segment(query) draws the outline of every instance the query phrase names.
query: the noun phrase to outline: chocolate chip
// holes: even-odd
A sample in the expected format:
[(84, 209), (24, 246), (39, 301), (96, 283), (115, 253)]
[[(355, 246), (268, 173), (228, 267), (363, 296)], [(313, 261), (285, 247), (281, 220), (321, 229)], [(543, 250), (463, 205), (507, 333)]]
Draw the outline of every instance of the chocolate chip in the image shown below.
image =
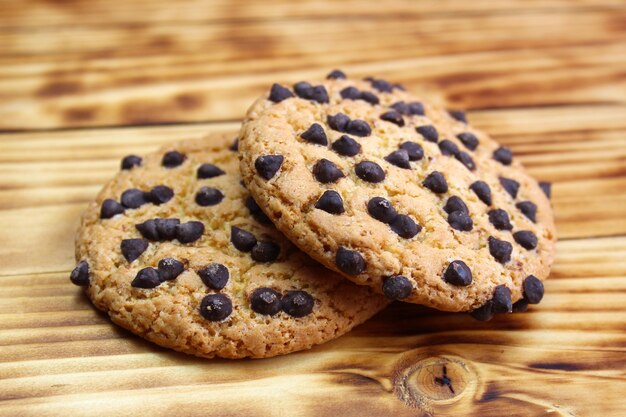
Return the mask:
[(516, 181), (515, 180), (503, 177), (500, 177), (499, 180), (502, 186), (512, 198), (516, 198), (519, 188), (520, 184)]
[(514, 313), (518, 313), (525, 312), (528, 310), (528, 301), (523, 298), (513, 304), (512, 308), (512, 312)]
[(258, 288), (253, 291), (250, 297), (250, 302), (252, 310), (257, 313), (265, 315), (274, 315), (281, 311), (282, 306), (280, 293), (270, 288)]
[(367, 205), (368, 213), (375, 219), (387, 224), (391, 223), (397, 216), (397, 212), (392, 206), (391, 202), (382, 197), (373, 197), (368, 201)]
[(368, 123), (363, 120), (355, 119), (356, 120), (351, 120), (348, 124), (346, 128), (346, 132), (352, 135), (360, 137), (368, 137), (371, 133), (371, 129)]
[(256, 244), (257, 240), (255, 236), (250, 232), (246, 231), (235, 226), (231, 226), (231, 236), (230, 240), (234, 247), (240, 251), (245, 252), (250, 252)]
[(504, 285), (496, 286), (492, 300), (492, 311), (497, 314), (506, 313), (511, 313), (513, 308), (512, 304), (511, 293), (508, 287)]
[(395, 218), (390, 224), (390, 228), (397, 234), (401, 237), (406, 239), (410, 239), (416, 235), (421, 231), (422, 227), (416, 224), (412, 218), (407, 215), (399, 214)]
[(165, 203), (172, 199), (174, 195), (174, 191), (169, 187), (162, 185), (158, 185), (153, 188), (147, 195), (148, 200), (152, 202), (152, 203), (156, 205), (160, 205)]
[(315, 101), (321, 103), (328, 103), (329, 99), (327, 91), (323, 85), (314, 86), (310, 86), (310, 84), (303, 82), (297, 84), (294, 88), (298, 96), (304, 99)]
[(361, 92), (355, 87), (351, 86), (345, 88), (340, 91), (340, 94), (343, 99), (347, 99), (356, 100), (360, 98), (361, 96)]
[(199, 189), (196, 194), (195, 199), (196, 203), (201, 206), (210, 206), (218, 204), (223, 200), (224, 194), (219, 190), (215, 188), (205, 186)]
[(407, 115), (425, 115), (423, 103), (417, 102), (405, 103), (404, 101), (400, 101), (391, 105), (390, 107), (402, 114)]
[(255, 161), (255, 167), (257, 171), (264, 179), (269, 180), (274, 177), (274, 176), (280, 168), (285, 158), (281, 155), (266, 155), (258, 157)]
[(392, 276), (385, 279), (382, 286), (383, 294), (388, 298), (392, 300), (399, 300), (404, 299), (410, 296), (413, 290), (412, 284), (407, 277), (399, 275), (395, 275), (397, 276)]
[(183, 273), (185, 267), (183, 263), (173, 258), (165, 258), (160, 260), (158, 264), (158, 268), (159, 278), (161, 282), (168, 281), (176, 279), (179, 275)]
[(448, 186), (445, 177), (441, 173), (437, 171), (433, 171), (428, 175), (422, 183), (425, 187), (436, 193), (444, 193), (448, 191)]
[(409, 161), (417, 161), (422, 159), (424, 154), (422, 146), (414, 142), (410, 141), (406, 141), (400, 145), (400, 149), (402, 149), (406, 151), (408, 155)]
[(388, 162), (398, 167), (405, 169), (410, 169), (411, 167), (409, 161), (409, 156), (407, 151), (403, 149), (399, 149), (392, 152), (384, 158)]
[(371, 86), (381, 92), (387, 92), (391, 93), (393, 89), (393, 86), (388, 82), (384, 80), (380, 79), (375, 79), (371, 81)]
[(89, 266), (87, 262), (83, 260), (78, 263), (77, 265), (72, 271), (70, 275), (70, 280), (74, 285), (81, 286), (85, 286), (89, 285), (90, 281), (89, 274)]
[(449, 224), (453, 229), (461, 231), (471, 231), (473, 227), (473, 222), (470, 216), (466, 212), (462, 211), (452, 211), (448, 216), (447, 220)]
[(124, 157), (121, 162), (121, 169), (124, 170), (129, 170), (136, 166), (141, 166), (142, 164), (142, 158), (136, 155), (129, 155), (125, 157)]
[(142, 236), (149, 240), (154, 241), (159, 241), (159, 234), (156, 227), (156, 219), (149, 219), (142, 223), (135, 225), (136, 229), (140, 232)]
[(309, 142), (315, 144), (326, 146), (328, 142), (326, 134), (322, 126), (318, 123), (314, 123), (304, 132), (299, 136)]
[(449, 214), (456, 211), (465, 212), (463, 213), (469, 214), (469, 211), (466, 205), (460, 197), (456, 196), (451, 196), (447, 201), (444, 207), (444, 211)]
[(229, 271), (224, 265), (217, 263), (211, 263), (211, 264), (202, 269), (198, 270), (197, 273), (200, 277), (204, 284), (208, 287), (215, 290), (219, 290), (223, 289), (226, 285), (229, 279)]
[(142, 190), (136, 189), (130, 189), (123, 192), (120, 199), (122, 205), (130, 209), (135, 209), (148, 202), (146, 200), (146, 195)]
[(165, 153), (162, 159), (162, 165), (167, 168), (174, 168), (180, 166), (186, 159), (186, 155), (174, 150), (169, 152)]
[(457, 286), (469, 286), (472, 282), (472, 274), (470, 269), (464, 262), (459, 260), (455, 260), (450, 263), (446, 269), (443, 275), (443, 279), (448, 283)]
[(326, 190), (322, 195), (315, 204), (315, 208), (325, 211), (331, 214), (340, 214), (345, 211), (342, 198), (339, 193), (333, 190)]
[(385, 179), (385, 173), (381, 167), (377, 164), (373, 162), (369, 161), (360, 161), (355, 167), (355, 172), (358, 177), (365, 181), (375, 183), (379, 183)]
[(149, 289), (154, 288), (160, 285), (161, 283), (158, 272), (157, 270), (151, 267), (147, 267), (140, 270), (132, 281), (131, 286), (136, 288)]
[(488, 321), (492, 319), (494, 315), (493, 308), (493, 303), (490, 299), (482, 306), (472, 311), (470, 314), (474, 319), (481, 321)]
[(276, 83), (272, 85), (269, 97), (270, 101), (277, 103), (294, 96), (292, 92), (288, 89)]
[(120, 204), (116, 201), (112, 199), (107, 199), (103, 201), (100, 212), (100, 219), (108, 219), (113, 217), (116, 215), (125, 213), (125, 208)]
[(281, 301), (283, 311), (289, 315), (297, 318), (304, 317), (312, 312), (314, 305), (314, 298), (305, 291), (288, 291)]
[(458, 110), (449, 110), (448, 112), (450, 116), (454, 119), (463, 123), (467, 123), (467, 118), (465, 112)]
[(453, 142), (447, 139), (442, 140), (438, 145), (440, 150), (443, 155), (449, 156), (453, 156), (458, 154), (459, 153), (459, 149), (457, 145)]
[(178, 228), (180, 225), (180, 219), (155, 219), (155, 224), (156, 230), (160, 240), (172, 240), (176, 238), (178, 233)]
[(361, 151), (361, 145), (353, 139), (346, 135), (342, 135), (339, 139), (332, 143), (331, 147), (334, 151), (340, 155), (345, 156), (353, 156), (357, 154)]
[(335, 263), (339, 270), (349, 275), (357, 275), (363, 272), (366, 266), (365, 261), (362, 256), (359, 252), (347, 249), (343, 247), (339, 247), (338, 251), (336, 255)]
[(248, 196), (245, 201), (245, 205), (248, 209), (250, 213), (254, 218), (258, 222), (264, 224), (271, 224), (271, 221), (265, 214), (258, 205), (254, 199), (250, 196)]
[(523, 290), (524, 298), (528, 303), (533, 304), (538, 304), (542, 300), (544, 293), (544, 286), (541, 280), (539, 280), (535, 275), (529, 275), (524, 279), (523, 284)]
[(476, 167), (474, 162), (470, 155), (466, 152), (460, 151), (460, 152), (454, 155), (455, 159), (456, 159), (462, 163), (465, 167), (471, 171), (475, 170)]
[(326, 78), (329, 79), (345, 79), (347, 78), (345, 73), (343, 71), (336, 69), (335, 69), (328, 74)]
[(470, 189), (476, 194), (481, 201), (488, 205), (491, 205), (492, 201), (491, 195), (491, 191), (489, 186), (486, 182), (482, 181), (476, 181), (470, 185)]
[(346, 115), (342, 113), (338, 113), (334, 115), (327, 115), (327, 123), (331, 129), (341, 132), (345, 132), (350, 121), (350, 118)]
[(500, 240), (492, 236), (491, 235), (488, 239), (489, 252), (497, 261), (503, 264), (510, 261), (511, 257), (512, 249), (513, 248), (511, 243), (503, 240)]
[(505, 210), (499, 209), (495, 209), (488, 212), (488, 217), (490, 222), (496, 229), (501, 230), (512, 230), (513, 228), (510, 222), (508, 214)]
[(312, 85), (306, 81), (302, 81), (297, 83), (293, 86), (295, 92), (297, 96), (305, 99), (309, 99), (310, 89), (311, 91)]
[(548, 198), (549, 200), (551, 197), (551, 183), (549, 182), (539, 182), (538, 184), (544, 193)]
[(270, 241), (258, 241), (252, 249), (251, 254), (252, 259), (258, 262), (270, 262), (275, 261), (278, 257), (280, 253), (280, 247), (277, 243)]
[(197, 179), (207, 179), (217, 177), (225, 174), (225, 172), (221, 169), (215, 165), (208, 163), (206, 163), (199, 166), (197, 170)]
[(227, 318), (232, 312), (232, 302), (226, 295), (217, 293), (219, 294), (210, 294), (205, 296), (202, 300), (200, 306), (200, 314), (206, 319), (210, 321), (221, 321)]
[(205, 228), (203, 223), (198, 221), (192, 221), (180, 224), (177, 229), (177, 238), (179, 242), (184, 244), (193, 242), (199, 239), (203, 235)]
[(425, 140), (436, 143), (438, 142), (439, 138), (438, 132), (434, 126), (430, 125), (426, 125), (422, 126), (416, 127), (416, 132), (423, 136)]
[(524, 201), (517, 203), (516, 206), (525, 216), (533, 222), (536, 222), (536, 218), (537, 206), (533, 203), (530, 201)]
[(130, 263), (139, 258), (144, 251), (148, 248), (149, 244), (148, 240), (140, 239), (123, 239), (120, 246), (122, 254), (126, 260)]
[(500, 147), (494, 151), (493, 154), (493, 159), (499, 162), (504, 165), (510, 165), (512, 162), (513, 155), (510, 149), (505, 147)]
[(333, 183), (337, 181), (345, 176), (341, 170), (332, 162), (326, 159), (320, 159), (314, 166), (312, 171), (315, 178), (320, 182), (324, 184)]
[(235, 138), (233, 141), (233, 142), (229, 148), (230, 151), (237, 152), (238, 150), (239, 142), (239, 138)]
[(405, 124), (404, 120), (402, 116), (399, 112), (395, 111), (390, 111), (383, 113), (380, 117), (381, 120), (387, 121), (397, 125), (401, 127)]
[(512, 234), (516, 242), (527, 250), (531, 250), (537, 247), (538, 240), (535, 234), (530, 231), (525, 230), (523, 231), (519, 231)]
[(457, 137), (463, 144), (467, 149), (474, 151), (477, 147), (479, 143), (479, 141), (477, 137), (472, 133), (468, 132), (465, 132), (458, 134)]
[(370, 92), (366, 91), (362, 92), (361, 92), (359, 97), (357, 98), (369, 103), (373, 105), (377, 105), (380, 101), (378, 97), (374, 94)]

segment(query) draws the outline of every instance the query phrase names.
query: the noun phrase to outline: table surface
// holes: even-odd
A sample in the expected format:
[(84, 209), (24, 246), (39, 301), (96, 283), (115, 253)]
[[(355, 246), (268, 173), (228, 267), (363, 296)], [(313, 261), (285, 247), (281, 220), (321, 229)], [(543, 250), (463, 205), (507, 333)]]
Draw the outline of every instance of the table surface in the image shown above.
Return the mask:
[[(485, 0), (295, 1), (251, 2), (240, 0), (200, 1), (0, 0), (0, 353), (0, 416), (222, 415), (227, 416), (585, 416), (622, 417), (626, 415), (626, 69), (626, 0)], [(274, 81), (286, 83), (320, 76), (338, 66), (353, 76), (373, 75), (440, 92), (454, 106), (468, 108), (470, 121), (510, 147), (537, 179), (552, 181), (559, 240), (556, 261), (543, 303), (524, 314), (501, 317), (487, 323), (397, 303), (349, 334), (312, 350), (267, 360), (202, 360), (159, 348), (111, 324), (105, 315), (96, 312), (67, 277), (74, 264), (73, 238), (81, 211), (116, 170), (123, 154), (148, 152), (167, 142), (219, 131), (234, 132), (248, 104)], [(453, 388), (435, 383), (445, 366)]]

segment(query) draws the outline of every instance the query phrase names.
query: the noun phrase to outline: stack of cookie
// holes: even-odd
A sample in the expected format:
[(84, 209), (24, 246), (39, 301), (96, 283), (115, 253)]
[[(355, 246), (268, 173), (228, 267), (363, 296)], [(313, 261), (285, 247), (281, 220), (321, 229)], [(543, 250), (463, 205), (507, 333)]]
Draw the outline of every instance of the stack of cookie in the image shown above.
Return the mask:
[(203, 357), (266, 357), (302, 350), (339, 336), (384, 308), (390, 300), (421, 304), (444, 311), (467, 312), (479, 320), (489, 320), (494, 314), (521, 311), (541, 300), (553, 257), (556, 238), (548, 183), (536, 183), (507, 149), (469, 125), (463, 112), (447, 110), (410, 94), (400, 85), (373, 78), (354, 80), (335, 70), (320, 84), (300, 82), (291, 87), (276, 84), (248, 110), (237, 141), (224, 134), (173, 144), (151, 155), (124, 157), (119, 173), (101, 192), (85, 213), (76, 239), (77, 266), (70, 278), (116, 323), (159, 345)]

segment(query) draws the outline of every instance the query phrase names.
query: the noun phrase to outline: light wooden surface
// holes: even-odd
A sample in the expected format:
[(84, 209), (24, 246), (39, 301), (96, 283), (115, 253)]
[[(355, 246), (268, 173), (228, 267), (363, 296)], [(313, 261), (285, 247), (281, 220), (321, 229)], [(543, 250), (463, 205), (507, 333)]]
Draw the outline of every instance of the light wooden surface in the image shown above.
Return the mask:
[[(0, 417), (9, 416), (431, 416), (513, 416), (626, 417), (626, 0), (486, 0), (298, 1), (250, 2), (239, 0), (202, 1), (0, 0), (0, 243)], [(467, 107), (472, 122), (512, 148), (537, 178), (554, 182), (553, 197), (559, 235), (558, 255), (543, 303), (525, 314), (500, 317), (489, 323), (397, 303), (346, 336), (312, 350), (269, 360), (246, 361), (202, 360), (160, 349), (114, 326), (69, 283), (68, 275), (73, 265), (73, 237), (82, 208), (118, 169), (119, 158), (129, 153), (145, 153), (166, 142), (198, 136), (211, 131), (234, 131), (248, 103), (273, 82), (322, 76), (336, 66), (354, 76), (377, 75), (416, 87), (440, 91), (453, 105)], [(444, 365), (452, 387), (442, 383)]]

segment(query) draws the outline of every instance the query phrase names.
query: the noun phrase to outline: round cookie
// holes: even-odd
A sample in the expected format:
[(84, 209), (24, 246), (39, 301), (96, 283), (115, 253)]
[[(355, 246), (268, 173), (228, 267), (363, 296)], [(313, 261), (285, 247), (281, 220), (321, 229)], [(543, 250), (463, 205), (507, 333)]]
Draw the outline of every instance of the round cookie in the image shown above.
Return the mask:
[(289, 87), (274, 84), (268, 94), (258, 99), (249, 110), (241, 130), (239, 144), (242, 176), (251, 193), (267, 215), (290, 240), (318, 261), (359, 284), (368, 285), (392, 299), (421, 304), (447, 311), (474, 311), (475, 318), (488, 319), (496, 312), (505, 311), (524, 309), (528, 302), (537, 302), (552, 263), (556, 237), (547, 183), (539, 184), (527, 174), (509, 150), (469, 125), (463, 112), (447, 110), (406, 92), (403, 87), (380, 79), (350, 80), (340, 71), (334, 71), (320, 84), (301, 82)]
[(365, 287), (360, 287), (327, 270), (298, 250), (273, 227), (240, 182), (237, 153), (230, 149), (232, 140), (224, 135), (213, 135), (204, 139), (174, 144), (144, 158), (129, 156), (122, 161), (122, 169), (87, 208), (76, 238), (76, 258), (79, 262), (70, 279), (82, 287), (96, 307), (107, 312), (114, 322), (159, 345), (198, 356), (233, 358), (274, 356), (308, 348), (342, 335), (383, 308), (388, 300)]

